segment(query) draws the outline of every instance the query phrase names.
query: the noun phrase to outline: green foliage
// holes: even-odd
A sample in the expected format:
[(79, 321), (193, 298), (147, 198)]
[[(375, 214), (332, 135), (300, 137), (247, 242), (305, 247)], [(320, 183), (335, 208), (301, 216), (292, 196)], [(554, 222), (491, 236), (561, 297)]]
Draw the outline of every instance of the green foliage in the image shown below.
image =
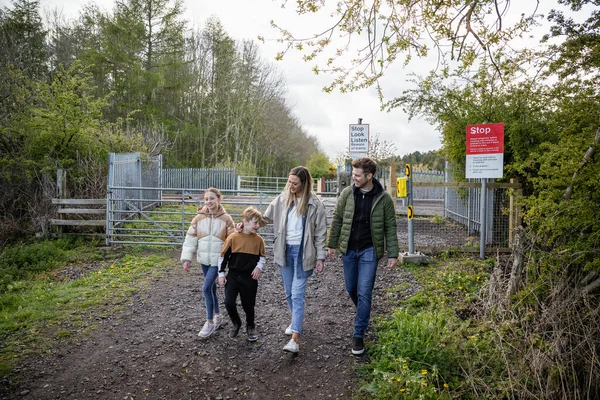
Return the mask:
[[(466, 399), (497, 398), (506, 395), (506, 363), (501, 354), (502, 350), (497, 346), (493, 330), (489, 328), (486, 320), (477, 318), (478, 296), (489, 276), (489, 265), (484, 262), (467, 259), (454, 259), (441, 263), (436, 261), (427, 267), (412, 265), (405, 266), (413, 273), (422, 286), (418, 293), (401, 302), (393, 313), (377, 322), (377, 340), (368, 347), (371, 362), (361, 368), (364, 382), (361, 389), (369, 393), (369, 398), (382, 399), (415, 399), (462, 398)], [(395, 289), (401, 292), (407, 289), (401, 286)]]
[(401, 168), (406, 164), (412, 164), (413, 168), (417, 168), (441, 171), (445, 168), (445, 159), (441, 155), (439, 151), (430, 151), (423, 153), (419, 151), (412, 152), (414, 153), (407, 154), (401, 157), (396, 157), (395, 163)]
[(324, 153), (319, 152), (311, 155), (311, 156), (307, 162), (306, 166), (309, 170), (313, 178), (319, 178), (323, 177), (328, 178), (332, 178), (336, 176), (331, 176), (331, 164), (328, 158)]
[(84, 249), (88, 248), (89, 243), (85, 243), (82, 239), (61, 238), (56, 240), (48, 240), (5, 247), (0, 256), (0, 293), (16, 290), (19, 285), (14, 283), (29, 278), (43, 272), (49, 271), (59, 265), (72, 262), (83, 257), (82, 253), (89, 254)]
[(4, 70), (9, 66), (20, 71), (29, 79), (42, 79), (46, 77), (48, 55), (46, 51), (46, 41), (47, 33), (44, 28), (39, 11), (39, 0), (12, 0), (12, 6), (0, 11), (0, 70)]
[[(320, 0), (307, 0), (297, 2), (296, 12), (300, 14), (318, 13), (331, 16), (331, 25), (314, 35), (295, 37), (293, 31), (272, 21), (271, 25), (279, 31), (284, 48), (275, 59), (282, 59), (288, 51), (299, 51), (316, 74), (325, 73), (333, 75), (332, 82), (323, 89), (326, 93), (338, 88), (343, 93), (375, 86), (381, 99), (386, 88), (379, 86), (387, 68), (393, 64), (406, 65), (416, 58), (424, 58), (433, 53), (438, 55), (437, 68), (443, 68), (450, 59), (464, 69), (470, 67), (480, 60), (487, 59), (497, 61), (497, 53), (512, 39), (523, 35), (541, 16), (537, 14), (535, 4), (525, 8), (525, 12), (511, 8), (509, 3), (500, 3), (496, 0), (466, 1), (443, 1), (416, 3), (410, 2), (400, 2), (389, 8), (385, 3), (351, 0), (331, 6)], [(369, 36), (369, 47), (336, 45), (332, 38), (343, 37), (347, 42), (360, 41), (367, 31)], [(514, 18), (508, 18), (509, 12), (514, 13)], [(280, 3), (285, 7), (286, 1)]]

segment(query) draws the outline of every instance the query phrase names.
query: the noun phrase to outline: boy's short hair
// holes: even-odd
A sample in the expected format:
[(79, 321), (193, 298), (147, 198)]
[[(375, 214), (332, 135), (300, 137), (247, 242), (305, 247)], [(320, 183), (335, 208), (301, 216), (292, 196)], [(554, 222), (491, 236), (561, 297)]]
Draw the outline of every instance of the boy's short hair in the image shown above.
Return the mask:
[(364, 158), (359, 158), (352, 161), (352, 166), (353, 168), (362, 169), (365, 174), (368, 173), (375, 175), (377, 169), (377, 165), (375, 161), (371, 158), (367, 157), (362, 157)]
[(262, 227), (266, 225), (261, 213), (259, 210), (252, 206), (248, 206), (243, 212), (242, 215), (242, 219), (246, 221), (250, 221), (255, 219), (258, 223), (260, 227)]

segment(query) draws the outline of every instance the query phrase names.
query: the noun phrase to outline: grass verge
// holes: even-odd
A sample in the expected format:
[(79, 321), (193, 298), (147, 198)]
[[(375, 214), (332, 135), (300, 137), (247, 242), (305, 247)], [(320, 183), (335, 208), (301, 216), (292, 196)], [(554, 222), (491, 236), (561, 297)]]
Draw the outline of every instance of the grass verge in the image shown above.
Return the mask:
[[(376, 339), (368, 346), (370, 361), (359, 369), (363, 380), (360, 389), (355, 397), (375, 399), (468, 399), (503, 398), (506, 394), (505, 359), (496, 346), (497, 335), (485, 318), (481, 314), (481, 295), (493, 266), (493, 262), (462, 258), (458, 259), (436, 259), (427, 266), (404, 265), (422, 285), (422, 290), (396, 305), (394, 312), (387, 316), (375, 320)], [(395, 288), (401, 298), (404, 287)]]
[[(31, 269), (19, 280), (12, 281), (0, 293), (0, 372), (0, 378), (10, 375), (16, 363), (29, 354), (47, 352), (55, 342), (65, 340), (75, 340), (80, 335), (95, 329), (95, 319), (116, 313), (121, 303), (133, 293), (144, 289), (149, 281), (158, 275), (164, 274), (166, 268), (172, 266), (172, 261), (166, 252), (154, 250), (152, 254), (148, 254), (141, 248), (128, 249), (128, 254), (123, 256), (112, 249), (102, 249), (79, 242), (74, 244), (68, 251), (58, 252), (47, 271), (36, 274)], [(17, 253), (26, 254), (40, 245), (36, 243), (29, 246), (21, 245)], [(62, 269), (71, 271), (75, 269), (79, 270), (76, 279), (60, 273)], [(43, 246), (50, 247), (55, 245), (62, 246), (60, 242), (50, 241)], [(0, 269), (12, 267), (4, 259)]]

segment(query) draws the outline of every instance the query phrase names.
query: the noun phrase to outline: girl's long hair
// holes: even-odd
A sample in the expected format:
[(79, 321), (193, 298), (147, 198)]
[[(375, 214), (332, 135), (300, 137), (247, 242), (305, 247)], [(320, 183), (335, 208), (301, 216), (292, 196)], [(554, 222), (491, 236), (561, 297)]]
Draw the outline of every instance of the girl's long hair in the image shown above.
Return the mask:
[[(302, 190), (299, 203), (297, 205), (297, 211), (299, 215), (303, 215), (307, 212), (308, 208), (308, 204), (311, 197), (313, 193), (313, 180), (309, 170), (303, 166), (298, 166), (291, 169), (288, 175), (293, 175), (297, 176), (300, 180), (302, 185)], [(284, 190), (288, 192), (286, 207), (288, 210), (294, 201), (294, 197), (291, 193), (289, 189), (289, 181), (286, 185)]]

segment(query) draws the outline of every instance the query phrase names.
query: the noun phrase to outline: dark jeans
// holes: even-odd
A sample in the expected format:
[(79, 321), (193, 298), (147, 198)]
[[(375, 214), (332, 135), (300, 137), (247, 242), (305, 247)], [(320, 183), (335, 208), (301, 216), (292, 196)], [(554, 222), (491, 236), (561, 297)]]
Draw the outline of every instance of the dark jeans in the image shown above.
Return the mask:
[(356, 311), (353, 337), (359, 338), (363, 338), (368, 326), (370, 318), (372, 301), (372, 294), (375, 281), (378, 264), (373, 247), (368, 248), (360, 251), (350, 250), (344, 255), (342, 255), (345, 283), (346, 290), (356, 307)]
[(232, 322), (235, 325), (241, 326), (241, 320), (236, 305), (237, 296), (240, 295), (242, 307), (246, 315), (246, 324), (247, 328), (255, 328), (255, 307), (258, 284), (258, 281), (253, 279), (250, 275), (230, 273), (226, 276), (225, 293), (225, 306)]

